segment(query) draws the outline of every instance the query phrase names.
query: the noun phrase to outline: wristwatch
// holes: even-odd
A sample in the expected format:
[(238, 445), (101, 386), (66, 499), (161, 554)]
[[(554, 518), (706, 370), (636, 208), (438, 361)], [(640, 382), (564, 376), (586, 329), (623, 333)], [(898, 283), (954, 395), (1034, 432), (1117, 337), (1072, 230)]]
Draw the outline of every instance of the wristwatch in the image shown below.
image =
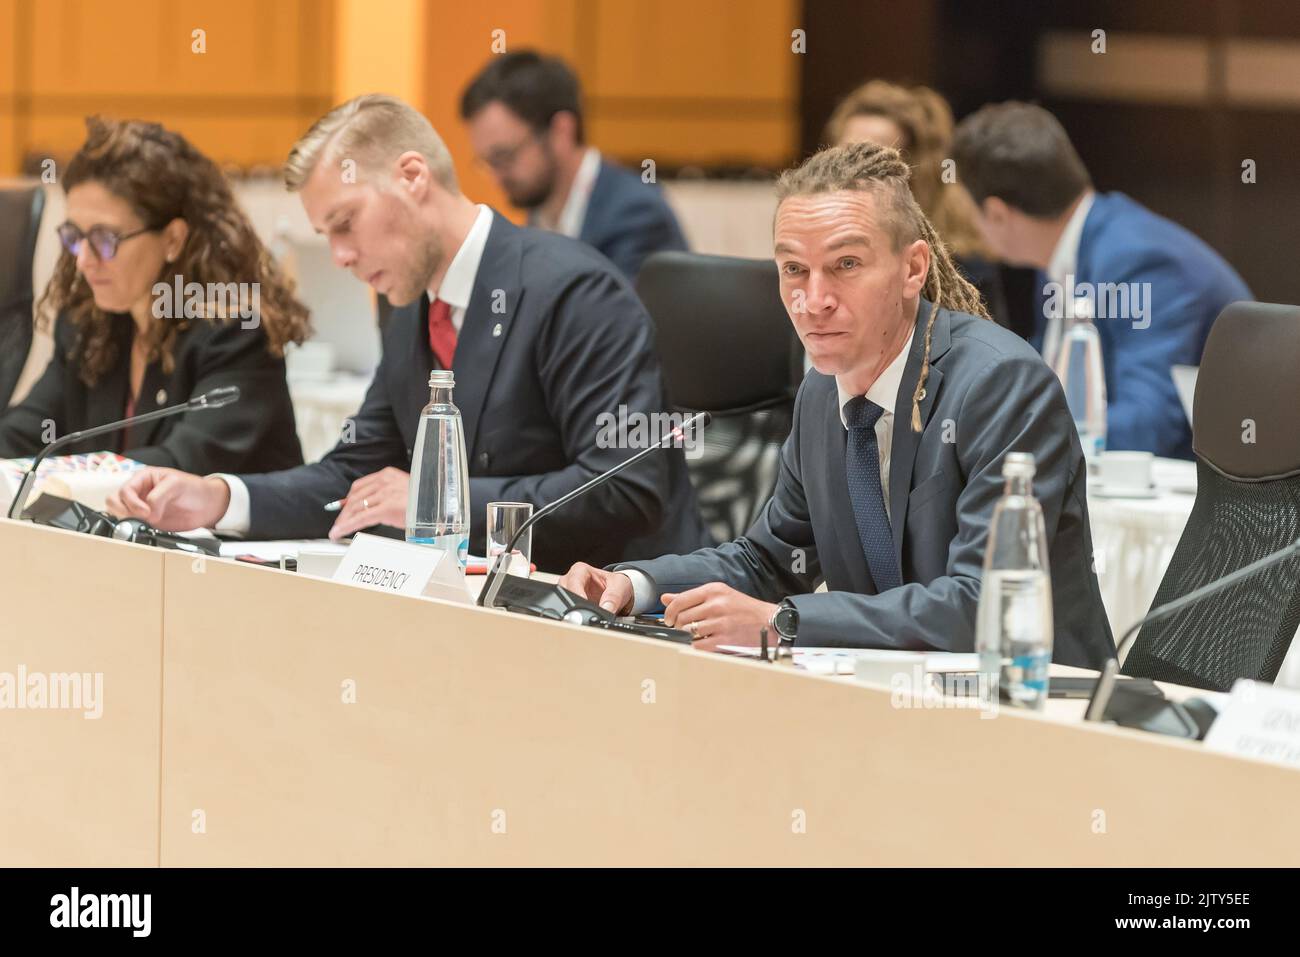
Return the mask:
[(770, 619), (769, 626), (779, 637), (781, 647), (791, 648), (797, 636), (799, 620), (799, 613), (791, 600), (787, 598), (780, 603)]

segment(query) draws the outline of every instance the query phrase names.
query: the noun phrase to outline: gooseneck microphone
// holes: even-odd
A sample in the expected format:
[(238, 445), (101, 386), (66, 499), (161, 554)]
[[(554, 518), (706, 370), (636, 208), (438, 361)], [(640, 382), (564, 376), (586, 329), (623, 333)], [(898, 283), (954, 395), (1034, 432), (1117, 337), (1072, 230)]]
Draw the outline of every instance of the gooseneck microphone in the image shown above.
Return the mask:
[(227, 386), (213, 389), (182, 403), (127, 418), (122, 420), (67, 434), (44, 447), (36, 456), (24, 476), (8, 513), (9, 519), (16, 519), (20, 516), (35, 482), (38, 469), (43, 460), (57, 450), (84, 439), (138, 425), (184, 412), (220, 408), (238, 401), (240, 397), (240, 389), (236, 386)]
[(660, 448), (683, 439), (689, 429), (700, 429), (709, 423), (711, 416), (709, 412), (699, 412), (688, 418), (661, 439), (626, 460), (538, 510), (520, 526), (505, 549), (495, 560), (489, 572), (477, 602), (478, 606), (497, 607), (496, 600), (505, 577), (505, 572), (518, 541), (533, 525), (543, 518), (602, 484)]
[(1119, 669), (1119, 658), (1146, 624), (1164, 619), (1204, 599), (1220, 592), (1288, 559), (1300, 557), (1300, 538), (1298, 540), (1237, 570), (1208, 583), (1154, 609), (1127, 629), (1117, 646), (1116, 656), (1106, 662), (1092, 694), (1085, 715), (1086, 721), (1101, 721), (1113, 694)]

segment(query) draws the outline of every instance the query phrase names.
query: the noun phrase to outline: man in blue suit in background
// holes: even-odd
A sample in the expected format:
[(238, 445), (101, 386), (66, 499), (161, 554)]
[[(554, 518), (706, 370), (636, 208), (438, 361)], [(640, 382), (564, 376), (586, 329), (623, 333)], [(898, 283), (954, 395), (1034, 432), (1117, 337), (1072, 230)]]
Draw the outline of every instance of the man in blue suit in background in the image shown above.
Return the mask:
[(1227, 303), (1253, 298), (1249, 289), (1228, 263), (1198, 237), (1120, 193), (1095, 193), (1088, 173), (1060, 123), (1042, 107), (1013, 101), (984, 107), (959, 123), (952, 146), (959, 180), (975, 199), (984, 236), (1005, 261), (1040, 269), (1035, 333), (1030, 342), (1054, 365), (1068, 319), (1089, 309), (1101, 337), (1107, 394), (1107, 449), (1148, 451), (1164, 456), (1192, 458), (1191, 431), (1170, 374), (1173, 365), (1198, 365), (1211, 325)]
[(529, 225), (558, 232), (589, 244), (609, 259), (633, 282), (645, 258), (653, 252), (688, 248), (676, 218), (656, 184), (643, 181), (642, 175), (605, 160), (596, 148), (586, 144), (578, 79), (562, 61), (527, 50), (498, 56), (468, 86), (462, 96), (461, 116), (466, 119), (475, 155), (487, 165), (512, 204), (529, 212)]

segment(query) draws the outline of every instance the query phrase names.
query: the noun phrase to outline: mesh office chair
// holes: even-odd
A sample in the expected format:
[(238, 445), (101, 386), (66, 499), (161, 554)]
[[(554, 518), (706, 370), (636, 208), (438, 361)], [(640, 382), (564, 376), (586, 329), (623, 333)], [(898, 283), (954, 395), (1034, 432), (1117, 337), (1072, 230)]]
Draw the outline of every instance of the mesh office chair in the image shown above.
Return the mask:
[(34, 291), (32, 281), (32, 270), (39, 229), (45, 203), (45, 193), (41, 186), (0, 187), (0, 411), (7, 407), (25, 363), (32, 344)]
[[(1300, 307), (1238, 301), (1224, 308), (1210, 332), (1198, 376), (1193, 407), (1193, 445), (1197, 460), (1198, 487), (1193, 510), (1151, 607), (1162, 605), (1289, 544), (1300, 536), (1300, 379)], [(1226, 692), (1238, 677), (1270, 682), (1276, 677), (1300, 621), (1300, 561), (1285, 561), (1226, 591), (1141, 630), (1123, 666), (1122, 673)]]
[(663, 251), (648, 257), (638, 275), (637, 289), (655, 324), (658, 350), (670, 404), (678, 412), (709, 411), (713, 418), (696, 453), (688, 454), (688, 465), (705, 522), (716, 540), (730, 540), (742, 534), (752, 523), (776, 486), (780, 447), (791, 429), (794, 397), (802, 377), (802, 351), (780, 297), (777, 269), (773, 261)]

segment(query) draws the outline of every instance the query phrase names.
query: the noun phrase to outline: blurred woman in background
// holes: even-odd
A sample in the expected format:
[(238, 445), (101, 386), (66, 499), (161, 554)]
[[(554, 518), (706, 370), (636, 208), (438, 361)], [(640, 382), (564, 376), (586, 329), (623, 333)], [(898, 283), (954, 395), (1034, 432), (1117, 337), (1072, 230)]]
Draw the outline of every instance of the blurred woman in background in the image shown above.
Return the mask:
[(0, 457), (31, 456), (56, 437), (186, 401), (217, 387), (238, 386), (241, 400), (220, 409), (187, 412), (86, 441), (66, 452), (113, 451), (147, 464), (169, 466), (197, 473), (273, 471), (303, 462), (285, 375), (284, 349), (289, 342), (301, 343), (309, 333), (308, 315), (239, 207), (221, 170), (182, 136), (155, 123), (88, 119), (88, 138), (62, 174), (68, 218), (58, 229), (63, 251), (37, 308), (38, 324), (47, 329), (53, 321), (54, 356), (25, 399), (0, 415)]
[(969, 197), (957, 185), (953, 174), (944, 182), (945, 165), (954, 125), (951, 109), (941, 95), (926, 87), (907, 88), (880, 80), (872, 80), (855, 89), (839, 103), (827, 124), (825, 139), (831, 145), (868, 141), (898, 148), (912, 169), (911, 187), (914, 197), (950, 250), (958, 269), (978, 289), (994, 320), (1007, 325), (1007, 307), (998, 268), (980, 237)]

